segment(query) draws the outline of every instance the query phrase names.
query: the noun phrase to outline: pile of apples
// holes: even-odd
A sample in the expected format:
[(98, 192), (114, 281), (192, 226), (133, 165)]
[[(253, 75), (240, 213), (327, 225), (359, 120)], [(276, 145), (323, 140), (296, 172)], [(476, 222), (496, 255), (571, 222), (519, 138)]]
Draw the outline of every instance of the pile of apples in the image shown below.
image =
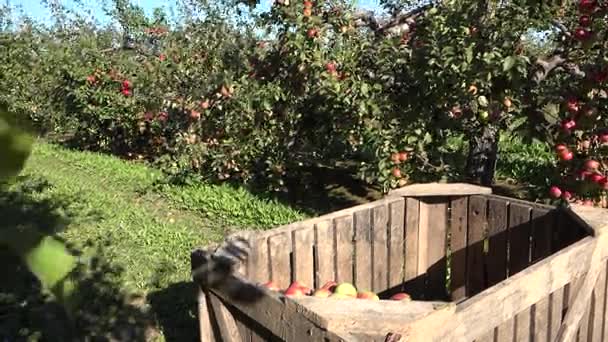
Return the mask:
[[(294, 281), (287, 289), (281, 290), (273, 281), (269, 281), (261, 285), (269, 290), (279, 292), (288, 297), (299, 297), (310, 296), (323, 298), (346, 299), (357, 299), (380, 300), (379, 296), (375, 292), (364, 290), (357, 290), (355, 286), (346, 282), (338, 283), (334, 281), (329, 281), (319, 288), (314, 290), (301, 283), (302, 282)], [(402, 301), (411, 301), (410, 295), (403, 292), (392, 295), (389, 300)]]

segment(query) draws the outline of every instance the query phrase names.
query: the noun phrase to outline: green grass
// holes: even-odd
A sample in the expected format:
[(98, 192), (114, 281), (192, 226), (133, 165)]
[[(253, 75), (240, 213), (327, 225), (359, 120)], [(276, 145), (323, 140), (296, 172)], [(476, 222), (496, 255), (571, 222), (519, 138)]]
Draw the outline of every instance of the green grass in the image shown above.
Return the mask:
[[(21, 180), (11, 186), (10, 193), (24, 195), (12, 215), (12, 221), (19, 224), (23, 221), (49, 231), (55, 231), (75, 249), (84, 252), (85, 257), (94, 256), (99, 247), (103, 245), (103, 259), (120, 271), (107, 276), (122, 290), (143, 295), (153, 304), (158, 322), (166, 340), (189, 340), (197, 334), (191, 313), (194, 297), (189, 286), (189, 254), (193, 249), (222, 239), (228, 227), (242, 229), (259, 229), (287, 223), (303, 218), (303, 214), (278, 202), (259, 198), (243, 189), (203, 184), (183, 187), (164, 185), (160, 187), (154, 185), (163, 178), (159, 171), (140, 164), (127, 162), (114, 157), (94, 153), (73, 151), (45, 143), (38, 143), (21, 176)], [(18, 203), (6, 196), (2, 204), (10, 206)]]

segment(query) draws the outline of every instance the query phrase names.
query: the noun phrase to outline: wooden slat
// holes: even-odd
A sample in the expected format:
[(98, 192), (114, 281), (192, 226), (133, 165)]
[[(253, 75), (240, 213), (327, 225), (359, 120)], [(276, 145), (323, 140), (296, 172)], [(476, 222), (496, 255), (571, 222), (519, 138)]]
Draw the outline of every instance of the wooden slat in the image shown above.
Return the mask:
[[(415, 278), (418, 274), (418, 253), (419, 231), (419, 213), (420, 203), (417, 199), (407, 198), (406, 202), (405, 240), (405, 281)], [(392, 280), (390, 286), (394, 285)]]
[(603, 334), (604, 316), (606, 293), (606, 268), (604, 267), (601, 271), (597, 282), (593, 292), (593, 310), (591, 314), (591, 332), (590, 330), (591, 341), (603, 341)]
[(605, 287), (604, 288), (604, 294), (603, 298), (604, 302), (602, 318), (603, 319), (602, 334), (602, 341), (604, 341), (607, 337), (608, 339), (608, 263), (605, 262), (604, 269), (604, 275), (606, 283)]
[(336, 280), (338, 283), (343, 282), (353, 282), (353, 253), (354, 249), (353, 242), (353, 223), (352, 216), (344, 216), (335, 220), (336, 242), (336, 246), (335, 250), (336, 256)]
[(486, 214), (487, 206), (487, 201), (485, 197), (479, 196), (472, 196), (469, 200), (468, 223), (467, 250), (467, 279), (466, 286), (468, 291), (467, 296), (472, 296), (480, 292), (485, 288), (484, 271), (484, 248), (483, 243), (487, 222)]
[[(520, 312), (541, 300), (546, 293), (551, 293), (564, 286), (573, 278), (578, 277), (585, 272), (586, 265), (590, 265), (595, 254), (599, 253), (599, 262), (604, 261), (608, 256), (608, 241), (602, 238), (596, 239), (587, 237), (552, 256), (537, 263), (503, 282), (498, 286), (489, 288), (482, 293), (460, 304), (457, 313), (441, 324), (441, 328), (434, 332), (436, 341), (455, 341), (471, 340), (512, 317), (516, 312)], [(495, 310), (488, 314), (488, 308), (502, 308), (507, 302), (509, 310)]]
[(211, 308), (208, 302), (208, 297), (207, 293), (199, 288), (198, 291), (198, 314), (200, 341), (203, 342), (215, 342), (216, 340), (214, 334), (211, 318), (210, 312), (209, 311)]
[(493, 328), (492, 330), (479, 337), (475, 339), (475, 342), (494, 342), (495, 334), (495, 332)]
[(248, 273), (253, 281), (262, 283), (267, 282), (270, 278), (269, 260), (267, 238), (253, 238), (250, 243), (251, 243), (251, 248), (252, 258), (248, 272)]
[(295, 230), (292, 235), (293, 247), (293, 260), (294, 276), (295, 280), (301, 282), (307, 286), (312, 288), (315, 287), (314, 276), (314, 260), (313, 249), (315, 238), (315, 232), (313, 226)]
[(528, 206), (511, 203), (509, 207), (509, 229), (508, 233), (509, 239), (509, 264), (508, 269), (509, 277), (525, 269), (530, 264), (530, 222), (531, 208)]
[(288, 287), (292, 281), (291, 276), (291, 262), (290, 258), (291, 248), (291, 237), (286, 233), (281, 233), (274, 236), (269, 237), (268, 240), (269, 258), (271, 279), (279, 288), (284, 289)]
[(531, 325), (531, 318), (532, 320), (531, 312), (531, 308), (527, 308), (522, 312), (516, 315), (515, 320), (515, 333), (516, 341), (530, 341)]
[(367, 209), (354, 213), (355, 239), (355, 275), (354, 284), (357, 289), (362, 290), (371, 290), (373, 277), (372, 270), (372, 242), (371, 219), (371, 211)]
[(209, 293), (209, 299), (214, 312), (215, 317), (219, 327), (219, 332), (221, 336), (221, 341), (226, 342), (241, 342), (242, 340), (241, 336), (233, 316), (228, 309), (217, 296), (213, 293)]
[(451, 199), (450, 224), (450, 231), (451, 235), (450, 239), (451, 259), (451, 277), (450, 282), (452, 301), (458, 301), (464, 298), (466, 293), (466, 249), (467, 239), (468, 217), (468, 197), (459, 197)]
[(387, 239), (388, 231), (389, 214), (387, 205), (380, 205), (380, 206), (373, 208), (372, 214), (373, 230), (373, 262), (372, 266), (373, 270), (373, 285), (372, 290), (376, 292), (382, 291), (388, 289), (388, 237)]
[(552, 249), (551, 245), (552, 239), (552, 230), (554, 229), (555, 225), (556, 212), (545, 209), (540, 209), (536, 208), (532, 210), (532, 254), (531, 261), (535, 262), (550, 255)]
[(515, 341), (514, 337), (515, 335), (515, 320), (514, 318), (510, 318), (503, 323), (498, 326), (496, 330), (496, 341), (501, 342), (508, 342)]
[(488, 286), (492, 286), (507, 278), (507, 236), (508, 214), (508, 203), (502, 199), (491, 198), (488, 202), (488, 233), (489, 237), (488, 242), (487, 265), (488, 281)]
[(531, 316), (532, 314), (532, 325), (531, 329), (532, 337), (532, 341), (548, 341), (550, 332), (549, 333), (550, 325), (550, 301), (549, 294), (532, 307)]
[(550, 295), (549, 310), (550, 317), (549, 320), (549, 331), (550, 341), (555, 341), (558, 335), (561, 325), (563, 317), (564, 303), (564, 295), (566, 291), (566, 287), (565, 286), (555, 291)]
[(424, 265), (427, 275), (427, 279), (426, 294), (429, 299), (438, 300), (445, 300), (447, 296), (446, 286), (447, 270), (446, 250), (447, 230), (448, 198), (443, 197), (437, 198), (428, 198), (421, 200), (420, 217), (421, 215), (420, 233), (424, 230), (422, 227), (422, 216), (425, 211), (427, 216), (426, 223), (426, 237), (420, 237), (419, 242), (419, 246), (427, 251), (426, 265)]
[[(394, 202), (389, 205), (389, 211), (390, 215), (389, 220), (389, 254), (388, 258), (390, 267), (388, 276), (389, 280), (389, 287), (393, 287), (402, 284), (404, 277), (404, 245), (405, 237), (404, 224), (406, 211), (404, 198), (398, 201)], [(409, 204), (408, 206), (408, 221), (409, 219)], [(410, 199), (406, 199), (409, 203)]]
[(237, 319), (236, 322), (239, 333), (241, 337), (241, 341), (248, 342), (252, 341), (251, 340), (251, 331), (244, 322), (241, 321)]
[(315, 281), (318, 286), (321, 286), (327, 282), (335, 280), (335, 236), (334, 227), (331, 221), (327, 220), (319, 222), (315, 225), (315, 264), (316, 268), (315, 277)]
[(462, 196), (484, 194), (491, 194), (491, 188), (478, 186), (464, 183), (425, 183), (423, 184), (415, 184), (403, 187), (389, 192), (389, 196), (418, 197), (449, 196)]

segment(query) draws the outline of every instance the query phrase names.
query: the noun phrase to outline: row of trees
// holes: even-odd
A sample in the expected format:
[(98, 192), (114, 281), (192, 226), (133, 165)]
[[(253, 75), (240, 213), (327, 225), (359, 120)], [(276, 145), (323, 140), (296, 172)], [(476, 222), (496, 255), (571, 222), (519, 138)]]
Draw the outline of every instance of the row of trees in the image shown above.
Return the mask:
[[(58, 24), (47, 28), (29, 21), (14, 22), (11, 12), (3, 12), (0, 55), (0, 78), (0, 101), (45, 132), (70, 139), (79, 146), (155, 161), (173, 175), (201, 177), (210, 180), (262, 184), (280, 191), (285, 179), (307, 166), (335, 165), (344, 160), (354, 161), (359, 174), (369, 182), (380, 184), (386, 189), (406, 184), (408, 179), (463, 179), (487, 185), (492, 183), (498, 155), (498, 141), (501, 134), (516, 134), (553, 144), (566, 143), (574, 161), (567, 164), (556, 161), (555, 178), (560, 191), (596, 199), (603, 190), (580, 180), (594, 177), (577, 174), (587, 158), (599, 162), (592, 172), (603, 176), (602, 131), (605, 125), (606, 7), (604, 1), (584, 0), (569, 2), (443, 0), (383, 2), (387, 15), (381, 18), (340, 1), (276, 1), (268, 12), (254, 15), (255, 2), (221, 2), (210, 6), (202, 2), (186, 2), (179, 20), (172, 22), (159, 10), (150, 18), (128, 1), (116, 0), (110, 12), (120, 28), (95, 26), (83, 20), (61, 16)], [(463, 164), (447, 142), (454, 137), (464, 137), (468, 143), (467, 158)]]

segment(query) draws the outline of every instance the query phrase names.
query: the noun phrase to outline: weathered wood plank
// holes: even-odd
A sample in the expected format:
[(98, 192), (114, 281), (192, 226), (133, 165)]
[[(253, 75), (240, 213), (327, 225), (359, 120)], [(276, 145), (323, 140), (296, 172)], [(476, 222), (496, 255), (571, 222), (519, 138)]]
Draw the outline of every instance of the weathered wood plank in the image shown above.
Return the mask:
[(450, 229), (451, 235), (450, 240), (451, 256), (451, 277), (450, 282), (452, 301), (458, 301), (464, 298), (466, 294), (466, 249), (467, 239), (468, 217), (468, 197), (458, 197), (451, 200), (450, 224)]
[(487, 206), (487, 199), (482, 196), (471, 196), (469, 200), (468, 223), (467, 250), (467, 279), (466, 286), (468, 291), (467, 296), (470, 297), (480, 292), (485, 289), (484, 268), (484, 249), (483, 242), (487, 225), (487, 218), (486, 214)]
[(315, 235), (314, 226), (304, 227), (302, 229), (294, 230), (292, 234), (293, 248), (293, 259), (294, 279), (304, 284), (309, 287), (315, 287), (315, 279), (314, 262), (313, 247), (315, 243)]
[(388, 276), (389, 287), (397, 286), (403, 282), (404, 258), (404, 222), (406, 213), (405, 212), (405, 200), (400, 198), (400, 201), (389, 204), (389, 244), (388, 257), (389, 261)]
[(507, 278), (507, 240), (508, 212), (508, 202), (502, 199), (496, 198), (491, 198), (488, 202), (488, 247), (487, 260), (488, 286), (493, 286)]
[(463, 183), (426, 183), (424, 184), (415, 184), (403, 187), (389, 192), (389, 196), (418, 197), (445, 196), (460, 196), (484, 194), (491, 194), (491, 188), (484, 187)]
[[(515, 341), (514, 337), (515, 335), (515, 318), (510, 318), (498, 326), (496, 330), (496, 341), (501, 342), (508, 342)], [(455, 341), (457, 340), (452, 340)]]
[(592, 292), (599, 277), (599, 273), (603, 270), (603, 264), (592, 265), (586, 275), (578, 279), (573, 283), (571, 292), (569, 296), (569, 307), (559, 332), (557, 341), (573, 341), (576, 337), (577, 331), (583, 333), (586, 338), (588, 327), (588, 316), (586, 321), (584, 321), (591, 301)]
[(494, 342), (495, 334), (495, 332), (493, 328), (492, 330), (475, 339), (475, 342)]
[(525, 269), (530, 264), (530, 222), (531, 208), (528, 206), (511, 203), (509, 207), (509, 226), (508, 230), (509, 250), (509, 264), (508, 269), (509, 277)]
[(532, 320), (531, 312), (531, 308), (528, 308), (523, 311), (515, 316), (515, 333), (516, 341), (530, 341), (531, 325), (531, 318)]
[(321, 328), (327, 325), (327, 320), (292, 300), (278, 293), (264, 290), (262, 295), (253, 300), (247, 301), (237, 301), (231, 300), (231, 295), (225, 289), (241, 288), (245, 291), (256, 291), (252, 284), (240, 278), (233, 276), (229, 276), (222, 287), (211, 289), (214, 294), (224, 301), (230, 301), (235, 308), (269, 331), (281, 340), (288, 341), (342, 341), (346, 338)]
[(198, 291), (198, 314), (200, 341), (203, 342), (216, 342), (212, 325), (211, 316), (209, 311), (211, 308), (208, 302), (207, 297), (208, 297), (207, 293), (199, 288)]
[(533, 263), (546, 257), (551, 254), (552, 230), (554, 229), (555, 225), (556, 212), (545, 209), (534, 208), (532, 211), (532, 253), (531, 262)]
[(335, 220), (336, 242), (336, 246), (335, 250), (336, 256), (336, 282), (353, 282), (353, 253), (354, 249), (353, 242), (353, 221), (352, 216), (344, 216)]
[(371, 211), (367, 209), (361, 211), (355, 212), (354, 216), (355, 236), (355, 252), (355, 265), (354, 284), (357, 289), (364, 290), (372, 290), (372, 284), (373, 275), (372, 270), (372, 242), (371, 219)]
[(275, 235), (268, 238), (269, 259), (271, 280), (280, 288), (287, 288), (290, 284), (292, 280), (291, 277), (291, 259), (290, 255), (292, 246), (291, 241), (291, 237), (286, 233), (282, 233)]
[(240, 333), (233, 316), (230, 312), (218, 297), (211, 291), (209, 294), (209, 300), (213, 309), (216, 320), (219, 328), (219, 332), (221, 336), (221, 341), (230, 342), (241, 342), (242, 340)]
[(315, 260), (316, 270), (315, 281), (318, 286), (321, 286), (327, 282), (335, 280), (335, 233), (333, 224), (331, 220), (327, 220), (316, 223), (315, 227)]
[(389, 215), (388, 208), (385, 204), (377, 207), (373, 208), (372, 214), (373, 230), (373, 285), (372, 290), (376, 292), (384, 290), (388, 288), (388, 265), (388, 227)]
[(540, 341), (544, 342), (548, 341), (550, 332), (550, 297), (551, 296), (547, 295), (533, 306), (531, 311), (532, 319), (532, 325), (531, 329), (532, 337), (531, 341)]
[[(498, 286), (491, 287), (480, 294), (459, 305), (456, 314), (443, 324), (441, 329), (435, 332), (435, 341), (454, 341), (471, 340), (483, 333), (513, 317), (515, 313), (520, 312), (541, 300), (546, 293), (551, 293), (569, 283), (572, 279), (580, 276), (585, 273), (592, 261), (592, 254), (599, 253), (603, 262), (608, 255), (608, 244), (606, 239), (596, 239), (588, 237), (556, 253), (553, 257), (542, 260), (503, 282)], [(509, 303), (509, 310), (495, 310), (492, 315), (488, 315), (488, 308), (502, 307), (505, 303)]]
[[(419, 213), (420, 203), (417, 199), (407, 198), (406, 201), (406, 211), (405, 234), (405, 281), (413, 279), (419, 274), (418, 267), (418, 253), (419, 231)], [(391, 280), (389, 286), (394, 286), (395, 284)], [(394, 265), (395, 269), (401, 265)]]
[(563, 316), (564, 304), (564, 300), (565, 286), (553, 292), (550, 296), (550, 307), (549, 311), (550, 315), (549, 324), (550, 324), (549, 329), (550, 342), (552, 342), (556, 340), (562, 322)]
[(591, 330), (590, 334), (591, 338), (591, 341), (603, 341), (603, 332), (606, 289), (606, 267), (603, 267), (598, 278), (598, 280), (594, 289), (593, 294), (592, 303), (593, 301), (593, 310), (591, 314)]
[(256, 238), (254, 237), (251, 241), (251, 249), (252, 257), (249, 268), (248, 273), (253, 281), (262, 283), (268, 281), (270, 278), (269, 257), (268, 252), (268, 245), (267, 238)]
[[(419, 207), (419, 216), (418, 239), (418, 263), (417, 267), (418, 271), (417, 283), (420, 288), (413, 291), (418, 293), (419, 295), (426, 294), (426, 289), (428, 285), (428, 274), (427, 274), (429, 263), (428, 257), (429, 249), (429, 240), (430, 234), (429, 229), (430, 211), (429, 204), (422, 200), (420, 200)], [(419, 299), (425, 299), (424, 297)], [(424, 290), (420, 289), (424, 288)]]
[[(445, 300), (447, 297), (446, 283), (447, 277), (447, 262), (446, 257), (448, 198), (442, 197), (436, 198), (434, 197), (421, 200), (420, 216), (426, 210), (427, 219), (426, 220), (426, 237), (421, 237), (419, 241), (419, 246), (425, 246), (427, 260), (424, 268), (427, 274), (427, 280), (426, 293), (429, 299), (438, 300)], [(423, 231), (421, 219), (421, 224), (420, 231)]]

